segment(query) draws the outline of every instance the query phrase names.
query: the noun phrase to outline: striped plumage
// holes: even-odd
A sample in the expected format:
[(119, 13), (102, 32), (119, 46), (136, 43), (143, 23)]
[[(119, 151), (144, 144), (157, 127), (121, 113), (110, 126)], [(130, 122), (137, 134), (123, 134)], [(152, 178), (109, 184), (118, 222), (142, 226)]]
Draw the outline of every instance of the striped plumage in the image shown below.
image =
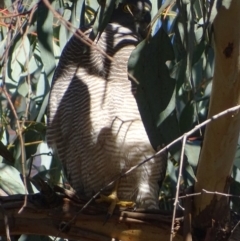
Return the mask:
[[(124, 27), (115, 20), (108, 24), (97, 43), (97, 47), (113, 57), (114, 61), (110, 60), (95, 48), (86, 47), (77, 37), (73, 36), (64, 49), (54, 76), (49, 100), (47, 140), (49, 144), (57, 153), (62, 162), (71, 186), (79, 193), (90, 197), (117, 176), (155, 153), (150, 143), (141, 119), (135, 99), (132, 93), (131, 83), (128, 79), (127, 68), (128, 59), (139, 40), (136, 32), (131, 28)], [(135, 201), (138, 207), (147, 208), (158, 208), (158, 201), (159, 183), (164, 179), (166, 168), (166, 155), (154, 159), (143, 165), (126, 177), (121, 178), (118, 190), (118, 199)], [(89, 36), (91, 29), (85, 30), (85, 36)], [(107, 193), (111, 192), (110, 188)]]

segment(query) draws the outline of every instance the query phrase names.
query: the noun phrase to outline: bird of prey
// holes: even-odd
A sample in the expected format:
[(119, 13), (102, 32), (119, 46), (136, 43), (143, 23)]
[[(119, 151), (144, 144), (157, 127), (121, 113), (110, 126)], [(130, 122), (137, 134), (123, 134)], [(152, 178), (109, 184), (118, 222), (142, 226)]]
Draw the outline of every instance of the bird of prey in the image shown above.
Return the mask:
[[(49, 99), (48, 116), (47, 141), (62, 162), (68, 181), (78, 194), (90, 197), (114, 179), (156, 152), (151, 145), (144, 127), (133, 92), (132, 84), (128, 77), (128, 72), (127, 68), (129, 56), (140, 40), (146, 37), (147, 29), (150, 19), (151, 3), (147, 0), (126, 0), (117, 4), (105, 29), (92, 46), (87, 46), (75, 36), (72, 37), (63, 50), (59, 63), (54, 75)], [(164, 180), (168, 156), (164, 154), (155, 157), (129, 174), (120, 178), (116, 190), (113, 185), (103, 192), (108, 196), (114, 188), (119, 200), (128, 200), (134, 202), (138, 208), (153, 209), (158, 209), (159, 184)], [(82, 28), (85, 38), (91, 34), (92, 27)]]

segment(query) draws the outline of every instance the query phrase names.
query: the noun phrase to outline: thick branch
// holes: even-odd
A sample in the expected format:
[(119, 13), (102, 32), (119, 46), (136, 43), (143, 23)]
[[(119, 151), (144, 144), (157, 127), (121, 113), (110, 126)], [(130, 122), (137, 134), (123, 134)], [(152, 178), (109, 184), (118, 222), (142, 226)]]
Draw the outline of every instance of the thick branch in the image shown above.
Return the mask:
[[(240, 101), (240, 63), (239, 59), (240, 47), (240, 30), (238, 23), (240, 20), (240, 0), (233, 0), (231, 1), (222, 1), (222, 5), (217, 4), (218, 9), (218, 13), (214, 21), (215, 58), (215, 66), (212, 91), (208, 119), (215, 114), (234, 106), (239, 105)], [(209, 191), (228, 192), (228, 186), (227, 179), (231, 173), (236, 150), (240, 127), (240, 112), (237, 111), (230, 116), (226, 116), (211, 123), (207, 126), (197, 172), (197, 181), (195, 187), (195, 192), (200, 192), (203, 188)], [(203, 194), (194, 198), (196, 215), (207, 207), (215, 197), (210, 195)]]
[[(6, 226), (4, 222), (4, 217), (7, 224), (11, 235), (24, 233), (29, 234), (49, 235), (78, 240), (89, 240), (108, 241), (112, 238), (123, 241), (158, 240), (160, 236), (162, 240), (169, 240), (171, 223), (171, 214), (167, 215), (152, 213), (116, 211), (112, 217), (103, 226), (106, 216), (106, 208), (103, 206), (90, 205), (84, 212), (75, 217), (78, 210), (80, 210), (84, 203), (81, 199), (77, 202), (69, 199), (62, 195), (55, 194), (54, 200), (54, 204), (49, 205), (48, 201), (39, 193), (34, 195), (29, 195), (27, 205), (21, 213), (18, 213), (23, 204), (24, 199), (24, 195), (15, 195), (7, 197), (1, 197), (0, 228), (0, 235), (5, 235), (6, 231)], [(181, 236), (176, 234), (175, 240), (180, 240)], [(72, 223), (68, 221), (73, 220)]]

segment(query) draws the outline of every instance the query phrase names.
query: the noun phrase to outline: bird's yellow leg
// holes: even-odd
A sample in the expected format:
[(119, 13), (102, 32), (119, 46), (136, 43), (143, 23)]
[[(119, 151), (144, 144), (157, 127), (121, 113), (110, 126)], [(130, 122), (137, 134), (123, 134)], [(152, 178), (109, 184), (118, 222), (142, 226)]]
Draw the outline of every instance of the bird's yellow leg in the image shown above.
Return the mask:
[(117, 192), (120, 180), (119, 179), (116, 183), (112, 192), (109, 196), (107, 196), (100, 194), (100, 198), (95, 201), (98, 203), (105, 202), (110, 203), (110, 207), (108, 209), (108, 215), (111, 216), (116, 206), (125, 207), (127, 208), (128, 207), (130, 208), (135, 206), (135, 203), (131, 201), (123, 201), (118, 199)]

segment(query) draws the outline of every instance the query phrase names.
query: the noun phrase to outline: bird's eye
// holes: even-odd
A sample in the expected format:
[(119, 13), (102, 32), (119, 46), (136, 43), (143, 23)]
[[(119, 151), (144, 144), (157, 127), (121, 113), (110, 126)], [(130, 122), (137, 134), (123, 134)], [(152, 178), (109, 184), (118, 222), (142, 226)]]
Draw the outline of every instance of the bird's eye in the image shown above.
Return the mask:
[(151, 6), (147, 4), (145, 4), (143, 10), (144, 13), (150, 13), (151, 11)]
[(132, 14), (134, 9), (134, 5), (130, 4), (126, 4), (123, 6), (123, 10), (124, 12)]

